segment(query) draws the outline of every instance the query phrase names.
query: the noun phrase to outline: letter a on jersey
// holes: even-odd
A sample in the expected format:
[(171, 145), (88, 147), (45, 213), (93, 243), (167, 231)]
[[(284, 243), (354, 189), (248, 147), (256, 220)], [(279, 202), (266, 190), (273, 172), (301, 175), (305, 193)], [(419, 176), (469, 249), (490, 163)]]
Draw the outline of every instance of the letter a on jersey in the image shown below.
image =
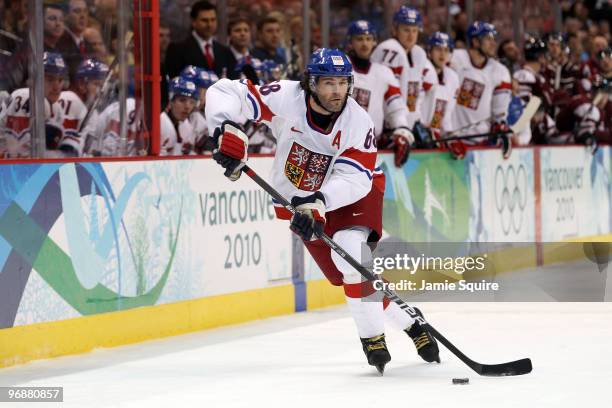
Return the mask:
[(336, 146), (337, 149), (340, 149), (341, 131), (342, 130), (338, 130), (338, 131), (334, 138), (332, 142), (332, 146)]

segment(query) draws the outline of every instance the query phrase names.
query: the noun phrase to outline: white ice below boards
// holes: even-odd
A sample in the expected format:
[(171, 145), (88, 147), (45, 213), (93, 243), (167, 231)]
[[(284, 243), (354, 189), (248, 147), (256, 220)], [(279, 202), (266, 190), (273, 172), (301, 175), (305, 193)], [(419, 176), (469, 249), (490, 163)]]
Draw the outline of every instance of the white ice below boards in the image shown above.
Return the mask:
[[(42, 361), (0, 370), (0, 386), (64, 386), (64, 403), (58, 407), (279, 407), (448, 407), (592, 407), (607, 406), (610, 396), (612, 349), (612, 303), (452, 303), (419, 303), (432, 324), (472, 358), (484, 363), (497, 363), (530, 356), (534, 366), (533, 373), (524, 376), (495, 378), (479, 377), (445, 349), (441, 349), (442, 364), (426, 364), (417, 355), (406, 333), (387, 328), (388, 344), (392, 357), (382, 378), (367, 364), (352, 320), (345, 307), (336, 307), (111, 349), (99, 350), (89, 354)], [(452, 385), (452, 378), (469, 377), (469, 385)]]

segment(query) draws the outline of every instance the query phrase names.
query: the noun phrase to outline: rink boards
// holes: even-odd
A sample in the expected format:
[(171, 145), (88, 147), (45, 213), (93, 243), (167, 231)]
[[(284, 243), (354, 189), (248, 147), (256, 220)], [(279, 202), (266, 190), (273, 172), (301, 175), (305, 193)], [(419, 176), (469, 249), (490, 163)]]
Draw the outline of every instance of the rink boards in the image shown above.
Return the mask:
[[(231, 184), (211, 159), (59, 162), (0, 165), (0, 367), (38, 359), (124, 344), (342, 303), (343, 291), (328, 284), (310, 257), (292, 237), (285, 222), (275, 221), (271, 200), (247, 176)], [(606, 236), (611, 232), (611, 148), (603, 147), (594, 155), (581, 147), (515, 149), (510, 159), (504, 161), (499, 150), (471, 150), (463, 161), (454, 160), (445, 152), (414, 152), (405, 168), (394, 168), (392, 154), (379, 155), (386, 178), (384, 226), (387, 235), (409, 241), (547, 242)], [(250, 158), (251, 167), (265, 177), (271, 172), (271, 157)]]

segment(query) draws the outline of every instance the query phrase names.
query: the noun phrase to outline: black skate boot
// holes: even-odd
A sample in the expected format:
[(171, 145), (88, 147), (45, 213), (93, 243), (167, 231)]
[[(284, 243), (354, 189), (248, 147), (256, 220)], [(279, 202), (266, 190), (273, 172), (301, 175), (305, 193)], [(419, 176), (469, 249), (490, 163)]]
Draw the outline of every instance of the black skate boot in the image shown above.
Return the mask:
[[(416, 320), (409, 329), (404, 330), (410, 337), (413, 341), (416, 347), (417, 351), (421, 358), (427, 362), (436, 362), (440, 363), (439, 350), (437, 342), (426, 329), (424, 329)], [(422, 311), (415, 307), (415, 310), (419, 316), (423, 317)]]
[(361, 338), (363, 349), (370, 365), (375, 366), (381, 375), (384, 373), (385, 365), (392, 359), (387, 348), (384, 334), (370, 338)]

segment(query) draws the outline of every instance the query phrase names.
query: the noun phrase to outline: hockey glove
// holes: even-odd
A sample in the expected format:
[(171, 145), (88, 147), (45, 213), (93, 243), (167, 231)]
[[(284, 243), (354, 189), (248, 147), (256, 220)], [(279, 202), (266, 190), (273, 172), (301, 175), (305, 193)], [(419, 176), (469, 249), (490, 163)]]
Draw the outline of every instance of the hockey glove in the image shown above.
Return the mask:
[(454, 141), (450, 141), (446, 143), (447, 147), (451, 153), (454, 159), (459, 160), (460, 160), (464, 159), (467, 151), (467, 147), (466, 146), (461, 140), (456, 140)]
[(410, 151), (410, 147), (414, 142), (414, 137), (412, 133), (406, 128), (396, 128), (393, 133), (392, 137), (393, 143), (392, 142), (395, 157), (394, 158), (395, 165), (399, 167), (403, 166), (409, 158)]
[(430, 149), (437, 147), (433, 139), (437, 139), (436, 135), (433, 134), (432, 129), (426, 127), (417, 121), (413, 126), (412, 133), (414, 136), (417, 148)]
[(512, 139), (513, 133), (511, 129), (506, 122), (497, 122), (492, 125), (491, 130), (492, 135), (489, 138), (489, 143), (502, 148), (502, 154), (504, 159), (508, 159), (510, 157), (512, 150)]
[(323, 194), (318, 191), (313, 194), (305, 197), (292, 197), (291, 204), (295, 207), (296, 211), (291, 220), (290, 229), (305, 241), (317, 240), (319, 235), (323, 233), (326, 220), (325, 217), (325, 200)]
[(215, 129), (213, 138), (215, 142), (216, 149), (213, 152), (213, 159), (224, 168), (226, 169), (224, 175), (232, 181), (236, 181), (240, 177), (242, 168), (246, 162), (248, 157), (247, 153), (248, 143), (248, 138), (239, 125), (231, 121), (225, 121), (220, 128)]

